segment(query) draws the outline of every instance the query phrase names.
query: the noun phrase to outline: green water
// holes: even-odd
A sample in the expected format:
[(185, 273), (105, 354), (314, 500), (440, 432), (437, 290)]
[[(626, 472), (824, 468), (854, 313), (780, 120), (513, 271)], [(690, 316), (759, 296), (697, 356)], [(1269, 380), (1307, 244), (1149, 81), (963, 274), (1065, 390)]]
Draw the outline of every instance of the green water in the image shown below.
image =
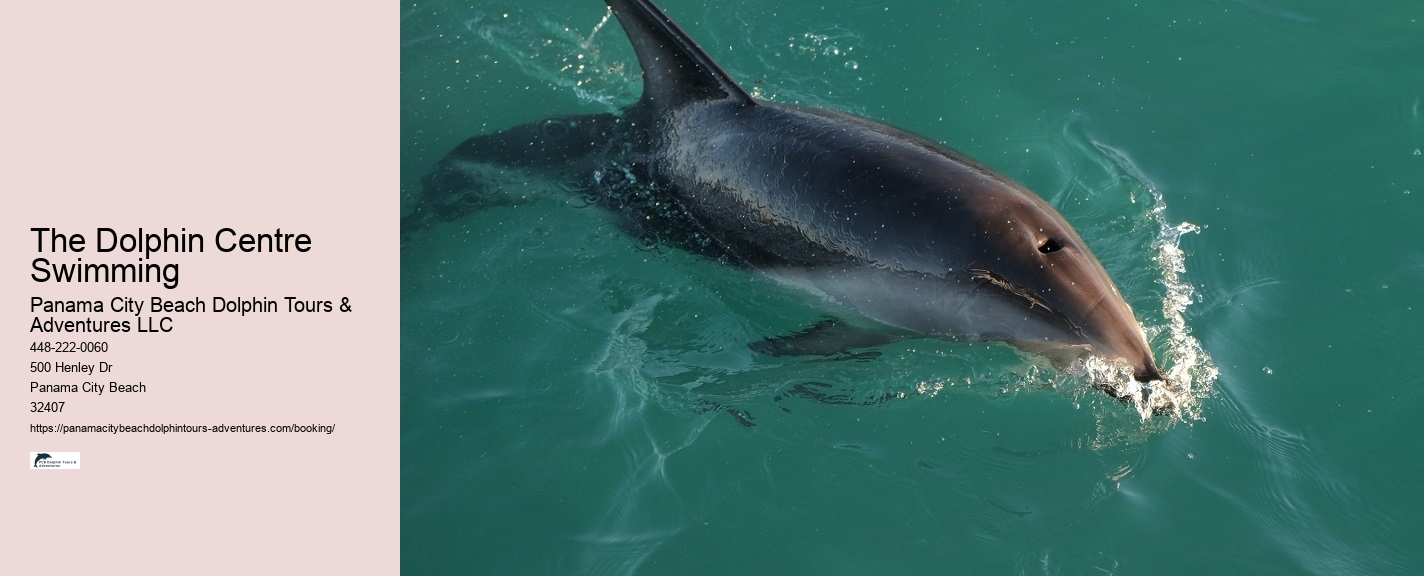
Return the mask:
[[(1048, 369), (1004, 346), (928, 341), (890, 344), (875, 361), (814, 363), (757, 357), (744, 344), (807, 326), (821, 316), (807, 301), (766, 279), (625, 236), (607, 215), (529, 183), (534, 200), (425, 230), (402, 242), (402, 566), (416, 574), (1424, 574), (1424, 342), (1424, 4), (1414, 1), (836, 3), (664, 0), (663, 7), (738, 80), (764, 97), (860, 113), (944, 141), (1024, 183), (1054, 203), (1097, 253), (1146, 327), (1160, 356), (1193, 382), (1183, 415), (1148, 418), (1090, 388), (1091, 377)], [(636, 63), (619, 27), (596, 0), (402, 3), (402, 207), (408, 210), (424, 172), (463, 138), (558, 114), (617, 110), (640, 92)], [(873, 405), (831, 405), (784, 394), (811, 381), (860, 399), (894, 397)], [(749, 429), (716, 405), (734, 408), (756, 423)], [(1185, 309), (1171, 307), (1173, 294), (1190, 292)]]

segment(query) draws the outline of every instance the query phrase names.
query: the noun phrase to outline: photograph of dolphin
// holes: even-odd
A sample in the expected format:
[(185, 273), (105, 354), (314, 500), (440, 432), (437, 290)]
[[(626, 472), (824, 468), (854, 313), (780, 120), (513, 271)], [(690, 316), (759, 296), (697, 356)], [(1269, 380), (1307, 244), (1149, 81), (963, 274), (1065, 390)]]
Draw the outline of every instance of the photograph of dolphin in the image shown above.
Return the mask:
[[(606, 0), (633, 45), (643, 73), (642, 98), (619, 114), (593, 114), (553, 118), (471, 138), (451, 151), (426, 177), (415, 208), (402, 219), (402, 235), (499, 203), (499, 186), (484, 176), (492, 169), (537, 172), (557, 179), (619, 215), (629, 233), (655, 232), (661, 242), (761, 273), (820, 298), (835, 318), (801, 332), (750, 344), (755, 351), (768, 354), (832, 354), (914, 336), (1004, 342), (1063, 366), (1088, 353), (1130, 367), (1137, 382), (1164, 380), (1140, 324), (1108, 274), (1076, 231), (1051, 205), (1013, 180), (943, 145), (892, 126), (845, 113), (754, 99), (657, 7), (647, 0)], [(1104, 385), (1110, 395), (1126, 395)]]

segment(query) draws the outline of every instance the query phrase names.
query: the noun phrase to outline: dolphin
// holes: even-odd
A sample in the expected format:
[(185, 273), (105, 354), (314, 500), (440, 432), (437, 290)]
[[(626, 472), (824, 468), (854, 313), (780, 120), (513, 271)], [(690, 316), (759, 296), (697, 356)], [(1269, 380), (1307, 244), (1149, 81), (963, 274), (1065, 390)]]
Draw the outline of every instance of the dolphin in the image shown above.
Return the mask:
[(32, 467), (37, 467), (39, 461), (49, 459), (53, 457), (47, 453), (38, 453), (36, 456)]
[(937, 142), (873, 120), (844, 113), (754, 99), (664, 13), (649, 0), (605, 0), (630, 39), (642, 69), (643, 91), (639, 100), (621, 113), (557, 117), (470, 139), (452, 150), (427, 176), (414, 210), (402, 219), (402, 234), (502, 202), (500, 189), (531, 171), (552, 176), (618, 215), (632, 234), (654, 234), (657, 240), (757, 271), (816, 296), (847, 321), (825, 321), (805, 332), (752, 344), (753, 349), (771, 354), (826, 353), (839, 346), (872, 346), (911, 335), (1004, 342), (1062, 365), (1088, 353), (1130, 366), (1136, 381), (1163, 380), (1142, 328), (1110, 277), (1083, 240), (1052, 206), (1015, 181)]

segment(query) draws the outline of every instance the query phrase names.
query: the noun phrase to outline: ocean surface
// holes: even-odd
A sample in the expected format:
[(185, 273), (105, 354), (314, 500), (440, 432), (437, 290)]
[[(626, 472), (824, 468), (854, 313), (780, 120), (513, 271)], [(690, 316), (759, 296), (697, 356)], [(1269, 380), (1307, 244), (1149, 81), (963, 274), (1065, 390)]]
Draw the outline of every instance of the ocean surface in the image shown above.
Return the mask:
[[(1092, 388), (1103, 375), (1084, 365), (1062, 371), (1006, 346), (925, 339), (886, 345), (873, 361), (820, 362), (759, 356), (746, 343), (803, 329), (824, 316), (808, 299), (768, 279), (621, 232), (610, 215), (545, 181), (515, 182), (504, 192), (522, 200), (409, 234), (401, 243), (402, 568), (407, 574), (1424, 574), (1424, 84), (1424, 3), (1408, 0), (1355, 3), (1326, 0), (1036, 2), (663, 0), (662, 7), (740, 83), (761, 98), (857, 113), (937, 139), (1011, 176), (1059, 207), (1111, 273), (1179, 386), (1176, 411), (1146, 416)], [(451, 147), (472, 136), (555, 115), (617, 111), (640, 94), (639, 68), (620, 26), (596, 0), (402, 2), (401, 211), (409, 213), (423, 176)], [(797, 389), (823, 390), (841, 403), (810, 400)]]

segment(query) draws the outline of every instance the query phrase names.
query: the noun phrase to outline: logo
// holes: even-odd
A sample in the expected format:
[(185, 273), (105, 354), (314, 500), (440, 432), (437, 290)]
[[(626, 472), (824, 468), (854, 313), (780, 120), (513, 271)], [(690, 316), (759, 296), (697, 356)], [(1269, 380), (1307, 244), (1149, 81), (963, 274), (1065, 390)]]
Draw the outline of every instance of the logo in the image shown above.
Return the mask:
[(30, 452), (30, 469), (80, 469), (80, 452)]

